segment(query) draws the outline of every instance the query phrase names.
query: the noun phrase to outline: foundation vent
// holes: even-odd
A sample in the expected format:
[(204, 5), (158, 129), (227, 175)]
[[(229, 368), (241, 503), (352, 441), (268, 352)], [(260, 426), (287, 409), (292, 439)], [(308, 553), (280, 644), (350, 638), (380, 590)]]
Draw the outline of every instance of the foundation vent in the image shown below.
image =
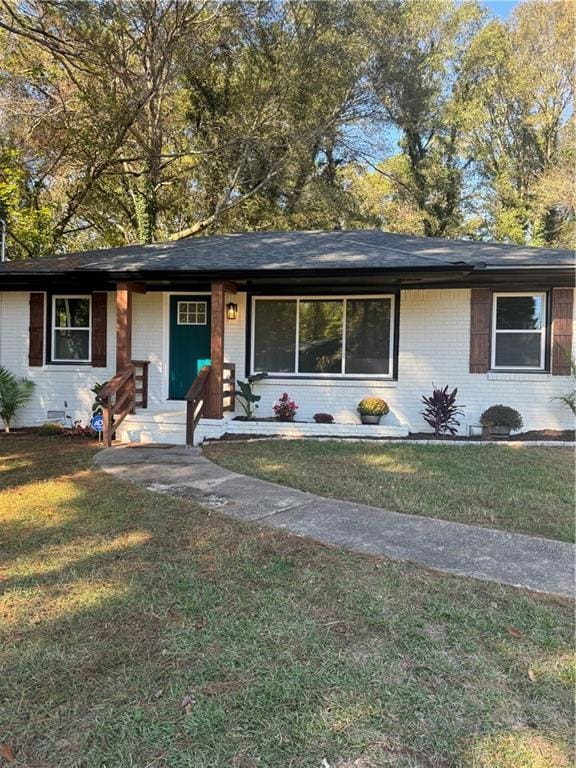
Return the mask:
[(46, 415), (46, 421), (51, 422), (64, 421), (66, 414), (64, 410), (47, 410)]

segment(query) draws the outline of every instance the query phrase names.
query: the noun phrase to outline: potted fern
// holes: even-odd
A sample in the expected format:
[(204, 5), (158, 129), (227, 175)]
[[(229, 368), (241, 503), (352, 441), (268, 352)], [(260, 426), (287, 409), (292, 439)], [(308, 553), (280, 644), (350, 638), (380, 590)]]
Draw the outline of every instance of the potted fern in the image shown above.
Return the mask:
[(33, 381), (23, 378), (18, 378), (10, 371), (4, 367), (0, 367), (0, 417), (4, 423), (5, 432), (9, 434), (11, 424), (18, 409), (27, 403), (32, 395), (35, 384)]

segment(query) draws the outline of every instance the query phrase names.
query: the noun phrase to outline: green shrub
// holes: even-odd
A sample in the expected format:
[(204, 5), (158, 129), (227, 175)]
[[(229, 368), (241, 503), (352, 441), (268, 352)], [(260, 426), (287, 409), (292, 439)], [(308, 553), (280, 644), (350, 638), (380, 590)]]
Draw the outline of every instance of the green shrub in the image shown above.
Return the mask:
[(483, 412), (480, 418), (481, 425), (485, 427), (506, 427), (513, 431), (519, 430), (523, 425), (523, 421), (519, 412), (508, 406), (498, 404), (490, 407)]
[(254, 409), (258, 408), (258, 403), (261, 399), (261, 395), (254, 394), (253, 389), (253, 385), (257, 382), (267, 377), (267, 373), (263, 372), (249, 376), (246, 381), (238, 380), (236, 383), (238, 388), (234, 391), (238, 401), (244, 412), (244, 418), (250, 420), (254, 414)]
[(45, 422), (39, 429), (39, 434), (43, 436), (63, 435), (63, 428), (60, 424), (52, 422)]
[(33, 381), (23, 378), (18, 378), (10, 371), (4, 367), (0, 367), (0, 417), (3, 421), (5, 426), (5, 431), (9, 433), (11, 424), (17, 410), (28, 402), (32, 395), (35, 385)]
[(359, 401), (357, 408), (358, 412), (362, 415), (381, 416), (386, 415), (389, 411), (389, 405), (382, 399), (374, 397), (369, 397)]
[(570, 410), (575, 417), (576, 415), (576, 361), (574, 358), (570, 358), (570, 368), (571, 386), (570, 390), (565, 393), (554, 398), (553, 399), (558, 401)]
[(313, 418), (315, 422), (321, 424), (323, 423), (330, 424), (334, 422), (334, 418), (331, 414), (327, 413), (320, 412), (313, 414)]

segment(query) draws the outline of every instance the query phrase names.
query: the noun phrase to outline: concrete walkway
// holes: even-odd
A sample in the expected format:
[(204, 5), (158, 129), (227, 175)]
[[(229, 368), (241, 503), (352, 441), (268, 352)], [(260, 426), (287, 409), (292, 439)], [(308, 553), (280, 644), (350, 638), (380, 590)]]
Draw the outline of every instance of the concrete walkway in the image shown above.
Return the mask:
[(235, 518), (285, 530), (297, 535), (309, 537), (323, 543), (401, 561), (411, 561), (443, 572), (506, 584), (565, 597), (574, 595), (574, 546), (567, 543), (424, 517), (398, 513), (354, 503), (332, 500), (231, 472), (216, 465), (204, 457), (198, 448), (190, 450), (179, 446), (157, 447), (130, 447), (120, 446), (103, 450), (95, 456), (96, 463), (108, 473), (158, 492), (186, 498)]

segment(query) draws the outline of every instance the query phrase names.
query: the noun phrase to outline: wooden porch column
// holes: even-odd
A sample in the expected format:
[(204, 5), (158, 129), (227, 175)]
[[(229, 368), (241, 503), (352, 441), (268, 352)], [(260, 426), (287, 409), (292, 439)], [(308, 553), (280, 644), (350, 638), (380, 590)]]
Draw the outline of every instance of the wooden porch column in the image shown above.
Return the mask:
[(125, 368), (131, 361), (132, 357), (132, 288), (130, 282), (120, 282), (117, 284), (116, 303), (116, 370), (118, 372)]
[(132, 362), (132, 295), (134, 292), (139, 293), (145, 293), (145, 287), (141, 284), (124, 281), (117, 283), (116, 302), (116, 370), (119, 372)]
[(221, 419), (223, 415), (223, 379), (224, 357), (225, 299), (226, 292), (236, 294), (236, 285), (222, 281), (212, 282), (211, 293), (211, 369), (207, 389), (207, 399), (204, 414), (206, 418)]

